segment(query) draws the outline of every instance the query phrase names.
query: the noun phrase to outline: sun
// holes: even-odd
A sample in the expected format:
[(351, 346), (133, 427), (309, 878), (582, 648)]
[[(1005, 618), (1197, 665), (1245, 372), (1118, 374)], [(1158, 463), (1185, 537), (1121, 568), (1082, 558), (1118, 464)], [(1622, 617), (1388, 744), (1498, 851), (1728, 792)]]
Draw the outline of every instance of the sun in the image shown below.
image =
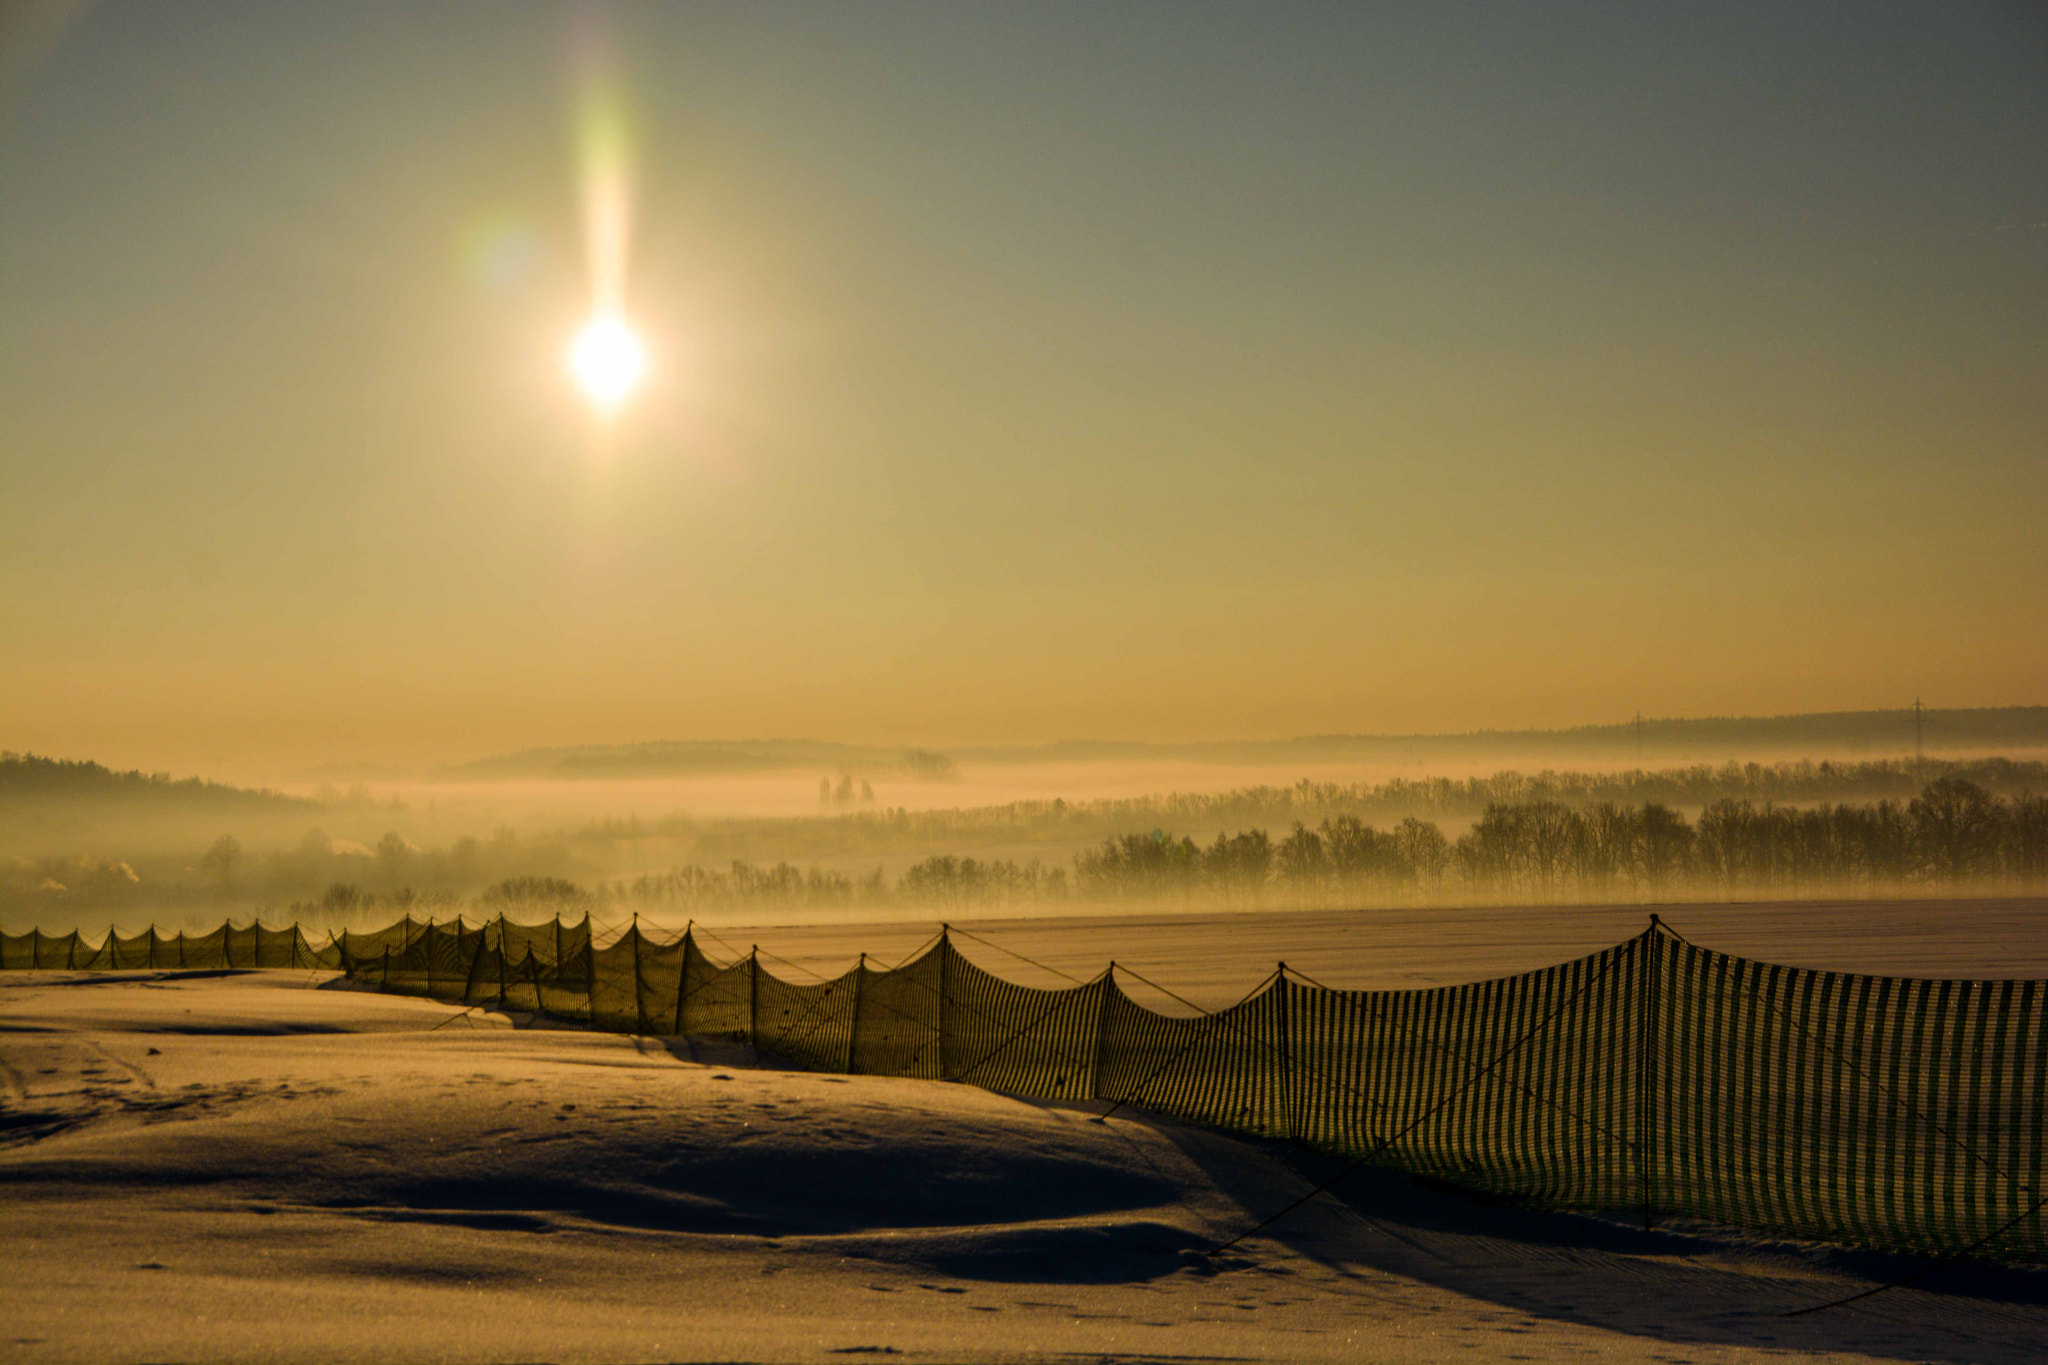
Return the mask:
[(590, 320), (572, 339), (567, 354), (569, 370), (601, 413), (618, 408), (640, 383), (647, 369), (647, 354), (644, 344), (622, 317), (614, 313), (601, 313)]

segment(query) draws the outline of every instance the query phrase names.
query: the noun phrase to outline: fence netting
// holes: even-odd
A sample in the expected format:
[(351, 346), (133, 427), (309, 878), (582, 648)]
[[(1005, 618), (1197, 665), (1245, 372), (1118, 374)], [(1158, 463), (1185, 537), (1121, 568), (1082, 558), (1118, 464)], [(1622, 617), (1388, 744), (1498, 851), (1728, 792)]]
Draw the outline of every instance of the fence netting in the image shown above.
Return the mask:
[(204, 934), (161, 935), (155, 928), (128, 938), (110, 930), (96, 946), (76, 931), (53, 935), (36, 929), (24, 934), (0, 933), (0, 969), (83, 970), (172, 969), (308, 969), (339, 966), (339, 954), (331, 944), (316, 950), (296, 926), (280, 929), (226, 925)]
[(787, 1065), (837, 1072), (961, 1081), (1012, 1094), (1068, 1101), (1104, 1101), (1259, 1136), (1290, 1139), (1527, 1205), (1701, 1221), (1890, 1250), (2048, 1263), (2048, 981), (1895, 979), (1770, 965), (1698, 947), (1658, 926), (1604, 951), (1522, 975), (1430, 990), (1356, 991), (1322, 988), (1283, 967), (1236, 1007), (1190, 1018), (1160, 1015), (1127, 995), (1115, 967), (1066, 990), (1025, 987), (987, 972), (959, 952), (949, 932), (893, 970), (860, 963), (837, 978), (792, 982), (767, 969), (758, 951), (734, 962), (713, 960), (692, 932), (668, 941), (632, 928), (600, 945), (588, 919), (540, 924), (401, 921), (375, 933), (343, 932), (316, 949), (297, 928), (229, 927), (201, 935), (0, 935), (0, 966), (15, 969), (330, 967), (381, 989), (568, 1020), (620, 1032), (712, 1038), (750, 1045)]

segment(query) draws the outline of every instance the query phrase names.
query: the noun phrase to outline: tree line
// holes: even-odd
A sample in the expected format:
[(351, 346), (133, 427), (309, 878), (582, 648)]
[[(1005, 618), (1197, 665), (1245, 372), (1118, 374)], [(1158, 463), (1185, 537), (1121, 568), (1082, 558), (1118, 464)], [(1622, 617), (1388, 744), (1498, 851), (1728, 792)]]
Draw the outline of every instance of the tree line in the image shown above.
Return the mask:
[(682, 915), (769, 909), (825, 910), (896, 905), (911, 910), (1137, 901), (1210, 906), (1359, 905), (1479, 898), (1532, 901), (1657, 899), (1666, 896), (1885, 892), (1923, 888), (2048, 894), (2048, 797), (2023, 791), (2003, 796), (1963, 777), (1945, 775), (1906, 800), (1798, 805), (1729, 796), (1709, 802), (1695, 819), (1660, 801), (1570, 803), (1555, 799), (1489, 803), (1456, 837), (1416, 815), (1379, 825), (1345, 811), (1275, 833), (1257, 825), (1198, 838), (1164, 831), (1112, 834), (1065, 861), (927, 854), (890, 877), (880, 865), (860, 874), (821, 865), (734, 859), (721, 868), (685, 865), (628, 879), (578, 881), (568, 848), (502, 834), (487, 843), (465, 838), (444, 852), (423, 852), (393, 831), (371, 848), (310, 832), (298, 847), (257, 860), (224, 835), (198, 860), (199, 886), (147, 885), (126, 862), (82, 859), (21, 865), (0, 910), (15, 915), (85, 909), (175, 911), (241, 895), (317, 921), (395, 909), (459, 908), (486, 882), (480, 901), (488, 913), (533, 906), (545, 913), (583, 903)]
[(1995, 757), (1960, 761), (1892, 759), (1847, 763), (1808, 760), (1719, 764), (1612, 772), (1507, 770), (1481, 776), (1256, 785), (1217, 792), (1171, 792), (1135, 797), (1027, 800), (993, 806), (922, 809), (870, 806), (836, 784), (819, 805), (837, 807), (834, 817), (760, 817), (695, 820), (685, 817), (594, 822), (568, 835), (569, 842), (594, 848), (665, 838), (680, 842), (691, 860), (705, 864), (893, 856), (920, 849), (1029, 843), (1072, 848), (1137, 830), (1178, 829), (1206, 839), (1212, 831), (1258, 827), (1285, 832), (1298, 821), (1313, 828), (1344, 814), (1384, 828), (1410, 818), (1460, 825), (1478, 819), (1490, 807), (1556, 802), (1575, 807), (1658, 804), (1692, 812), (1722, 800), (1782, 804), (1908, 802), (1934, 780), (1954, 776), (2002, 797), (2048, 790), (2048, 763)]
[(1557, 899), (1653, 898), (1670, 893), (1790, 891), (1806, 887), (1879, 890), (1920, 885), (2048, 888), (2048, 797), (2022, 793), (2004, 798), (1962, 778), (1946, 777), (1907, 801), (1799, 806), (1725, 798), (1709, 803), (1695, 822), (1663, 803), (1570, 805), (1554, 800), (1491, 804), (1453, 841), (1433, 823), (1411, 817), (1383, 830), (1350, 815), (1332, 816), (1313, 828), (1301, 821), (1279, 840), (1260, 830), (1218, 836), (1210, 845), (1158, 835), (1115, 837), (1075, 859), (1080, 893), (1139, 897), (1213, 891), (1226, 900), (1258, 900), (1275, 892), (1309, 904), (1372, 894), (1429, 897), (1448, 894)]
[(316, 802), (266, 789), (242, 788), (193, 777), (174, 780), (167, 772), (115, 771), (95, 762), (53, 759), (32, 753), (0, 752), (0, 808), (54, 801), (147, 804), (163, 807), (179, 806), (233, 814), (250, 810), (310, 811), (317, 808)]
[(2048, 891), (2048, 797), (2023, 793), (2006, 798), (1952, 776), (1932, 783), (1910, 800), (1796, 806), (1723, 797), (1692, 820), (1663, 803), (1570, 805), (1554, 800), (1491, 804), (1454, 840), (1435, 823), (1410, 816), (1383, 828), (1346, 813), (1277, 836), (1261, 828), (1219, 833), (1210, 842), (1162, 831), (1114, 836), (1072, 858), (1072, 871), (1042, 863), (935, 856), (911, 864), (893, 884), (878, 871), (860, 880), (820, 869), (735, 863), (729, 873), (691, 867), (606, 888), (617, 899), (701, 910), (766, 905), (825, 907), (901, 902), (907, 906), (994, 906), (1054, 901), (1160, 901), (1249, 906), (1268, 904), (1326, 905), (1479, 896), (1549, 901), (1653, 898), (1673, 894), (1793, 892), (1806, 888), (1881, 891), (1919, 887)]

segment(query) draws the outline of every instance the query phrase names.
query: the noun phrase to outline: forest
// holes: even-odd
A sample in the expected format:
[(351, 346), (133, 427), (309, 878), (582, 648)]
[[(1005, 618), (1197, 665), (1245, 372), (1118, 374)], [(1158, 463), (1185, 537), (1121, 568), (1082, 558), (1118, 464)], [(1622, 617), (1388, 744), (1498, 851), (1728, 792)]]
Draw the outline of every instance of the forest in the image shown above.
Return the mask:
[(318, 808), (316, 802), (264, 789), (243, 788), (193, 777), (174, 779), (167, 773), (120, 772), (91, 761), (56, 759), (29, 753), (0, 752), (0, 809), (17, 816), (31, 806), (59, 802), (89, 802), (105, 806), (124, 805), (207, 810), (218, 814), (281, 809), (302, 812)]
[(938, 855), (918, 861), (892, 887), (878, 875), (863, 880), (784, 864), (766, 870), (737, 862), (729, 873), (690, 867), (607, 886), (608, 899), (695, 911), (754, 905), (822, 906), (899, 902), (913, 906), (995, 906), (1054, 901), (1171, 901), (1208, 906), (1330, 906), (1482, 897), (1537, 902), (1622, 900), (1823, 890), (1852, 894), (1923, 889), (2048, 890), (2048, 795), (2000, 796), (1964, 779), (1943, 777), (1909, 800), (1802, 807), (1722, 797), (1693, 820), (1660, 803), (1571, 805), (1555, 800), (1490, 804), (1466, 831), (1452, 840), (1435, 823), (1410, 816), (1384, 829), (1345, 813), (1275, 835), (1262, 827), (1218, 834), (1209, 843), (1160, 831), (1111, 837), (1073, 857), (1070, 869), (1039, 862)]

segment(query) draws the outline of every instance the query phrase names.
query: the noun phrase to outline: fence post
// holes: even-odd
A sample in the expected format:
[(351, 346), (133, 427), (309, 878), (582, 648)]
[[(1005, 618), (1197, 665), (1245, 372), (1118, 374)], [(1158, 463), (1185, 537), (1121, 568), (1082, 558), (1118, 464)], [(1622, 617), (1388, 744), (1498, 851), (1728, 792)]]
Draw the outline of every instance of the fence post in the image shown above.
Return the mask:
[(585, 951), (586, 1017), (593, 1026), (597, 1025), (595, 954), (595, 935), (593, 919), (590, 912), (586, 910), (585, 927)]
[(1657, 991), (1662, 938), (1657, 915), (1652, 913), (1649, 928), (1640, 939), (1643, 977), (1640, 999), (1641, 1024), (1637, 1032), (1638, 1060), (1637, 1149), (1644, 1229), (1649, 1232), (1653, 1228), (1654, 1205), (1653, 1169), (1655, 1158), (1656, 1093)]
[(635, 911), (629, 929), (633, 944), (633, 960), (636, 1033), (644, 1037), (648, 1032), (642, 973), (641, 935), (638, 926), (638, 917)]
[(1096, 1031), (1091, 1088), (1092, 1097), (1098, 1099), (1110, 1098), (1102, 1093), (1103, 1064), (1107, 1038), (1110, 1005), (1115, 991), (1114, 978), (1116, 964), (1112, 958), (1102, 978), (1101, 999), (1098, 1008), (1098, 1026)]
[(940, 977), (937, 1013), (937, 1038), (940, 1079), (952, 1078), (952, 1052), (949, 1036), (950, 1015), (949, 1002), (953, 953), (950, 941), (950, 925), (942, 922), (939, 946)]
[(758, 1037), (758, 991), (760, 970), (758, 943), (751, 946), (748, 960), (750, 969), (748, 979), (749, 991), (747, 1043), (754, 1048), (758, 1058), (760, 1051)]
[(421, 940), (425, 947), (426, 969), (426, 993), (429, 998), (435, 998), (435, 976), (434, 971), (435, 955), (435, 919), (430, 916)]
[(487, 934), (480, 928), (476, 946), (473, 952), (464, 988), (463, 1003), (468, 1004), (474, 999), (477, 990), (479, 977), (484, 961), (484, 956), (487, 945)]
[(855, 1074), (856, 1041), (859, 1026), (863, 979), (866, 973), (866, 953), (861, 952), (853, 977), (852, 998), (848, 1039), (843, 1070), (848, 1074)]
[(1283, 1136), (1298, 1143), (1301, 1137), (1296, 1111), (1297, 1098), (1291, 1034), (1291, 1015), (1286, 964), (1278, 963), (1276, 988), (1277, 993), (1276, 1008), (1280, 1070), (1279, 1081), (1281, 1120), (1285, 1130)]
[(687, 922), (678, 968), (677, 997), (673, 1031), (675, 1036), (687, 1036), (685, 1010), (689, 992), (689, 966), (694, 949), (693, 924), (692, 920)]

